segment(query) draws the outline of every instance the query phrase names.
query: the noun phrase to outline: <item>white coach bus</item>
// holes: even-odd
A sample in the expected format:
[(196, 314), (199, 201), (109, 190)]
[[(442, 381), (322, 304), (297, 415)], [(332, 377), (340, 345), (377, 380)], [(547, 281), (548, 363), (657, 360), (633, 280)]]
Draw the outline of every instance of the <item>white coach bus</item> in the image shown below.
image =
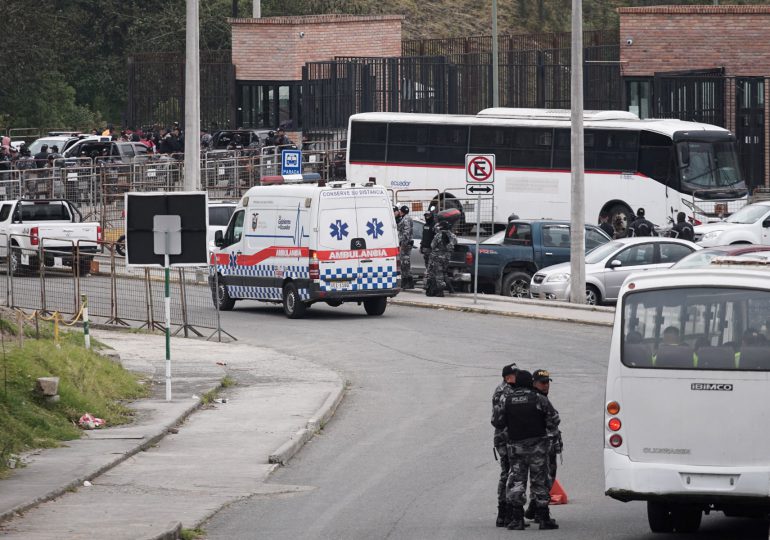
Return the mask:
[[(394, 190), (454, 190), (440, 197), (464, 197), (465, 173), (464, 166), (466, 153), (494, 153), (496, 157), (494, 205), (494, 223), (504, 224), (511, 213), (527, 218), (570, 219), (570, 111), (564, 110), (495, 108), (482, 110), (477, 116), (404, 113), (363, 113), (350, 116), (348, 135), (347, 178), (358, 183), (373, 181)], [(647, 219), (663, 227), (682, 210), (698, 224), (730, 213), (745, 204), (747, 189), (740, 170), (735, 136), (721, 127), (677, 120), (641, 120), (633, 113), (622, 111), (585, 111), (585, 220), (593, 224), (605, 212), (621, 232), (638, 207), (645, 207)]]
[(620, 501), (646, 501), (649, 525), (653, 532), (694, 532), (699, 528), (703, 512), (722, 511), (727, 515), (766, 518), (770, 510), (770, 432), (766, 424), (770, 415), (770, 277), (766, 269), (701, 269), (629, 276), (621, 291), (610, 350), (604, 412), (604, 466), (606, 495)]

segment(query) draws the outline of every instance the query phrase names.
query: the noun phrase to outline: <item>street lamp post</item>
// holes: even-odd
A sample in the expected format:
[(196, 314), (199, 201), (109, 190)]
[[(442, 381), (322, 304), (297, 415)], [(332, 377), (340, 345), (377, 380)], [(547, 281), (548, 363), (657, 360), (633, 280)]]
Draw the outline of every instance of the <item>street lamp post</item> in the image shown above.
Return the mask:
[(584, 149), (583, 114), (583, 59), (582, 36), (582, 0), (572, 0), (571, 108), (571, 218), (570, 259), (571, 263), (570, 280), (570, 302), (580, 304), (585, 304), (585, 250), (584, 245), (585, 229)]
[(492, 0), (492, 79), (493, 91), (492, 95), (493, 101), (493, 107), (499, 107), (499, 64), (498, 37), (497, 4), (497, 0)]
[(186, 0), (186, 52), (185, 87), (184, 150), (185, 154), (184, 169), (184, 191), (195, 191), (200, 189), (200, 79), (199, 56), (199, 15), (198, 0)]

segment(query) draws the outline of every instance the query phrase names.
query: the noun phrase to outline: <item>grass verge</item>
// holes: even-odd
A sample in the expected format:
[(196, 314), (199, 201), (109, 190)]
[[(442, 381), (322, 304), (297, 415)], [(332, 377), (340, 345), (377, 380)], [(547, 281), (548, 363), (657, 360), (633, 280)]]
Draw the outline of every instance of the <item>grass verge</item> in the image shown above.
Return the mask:
[[(59, 446), (60, 442), (78, 438), (81, 432), (75, 423), (85, 411), (106, 420), (108, 426), (128, 423), (134, 414), (123, 402), (147, 395), (147, 390), (140, 382), (138, 376), (125, 370), (118, 364), (83, 348), (83, 336), (79, 333), (61, 333), (59, 348), (50, 339), (26, 340), (21, 349), (12, 338), (5, 336), (5, 353), (0, 346), (0, 475), (6, 472), (9, 464), (15, 462), (14, 456), (26, 450)], [(60, 400), (56, 403), (48, 403), (34, 392), (36, 378), (48, 376), (60, 377), (59, 390)], [(41, 335), (48, 335), (47, 329)]]

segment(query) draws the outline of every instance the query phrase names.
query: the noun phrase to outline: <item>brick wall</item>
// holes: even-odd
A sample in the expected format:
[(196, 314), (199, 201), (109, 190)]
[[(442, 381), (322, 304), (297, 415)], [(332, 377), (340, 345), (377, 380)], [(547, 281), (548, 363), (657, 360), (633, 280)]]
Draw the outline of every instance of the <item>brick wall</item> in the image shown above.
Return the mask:
[(337, 56), (399, 56), (401, 52), (401, 26), (404, 16), (396, 15), (372, 16), (319, 15), (302, 17), (277, 17), (257, 19), (227, 19), (232, 26), (232, 60), (236, 68), (236, 79), (241, 80), (302, 80), (302, 66), (307, 62), (329, 60)]
[[(727, 75), (744, 76), (763, 76), (770, 72), (770, 5), (745, 5), (741, 6), (661, 6), (617, 9), (620, 16), (620, 37), (622, 70), (623, 76), (648, 76), (656, 72), (725, 67)], [(630, 37), (634, 43), (629, 47), (625, 41)]]

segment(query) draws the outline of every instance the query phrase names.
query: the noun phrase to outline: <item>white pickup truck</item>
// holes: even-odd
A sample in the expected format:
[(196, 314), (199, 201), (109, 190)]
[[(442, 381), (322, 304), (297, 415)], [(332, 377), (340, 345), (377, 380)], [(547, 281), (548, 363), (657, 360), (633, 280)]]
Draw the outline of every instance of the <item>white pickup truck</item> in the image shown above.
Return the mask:
[(61, 199), (31, 200), (9, 200), (0, 202), (0, 256), (8, 262), (12, 274), (33, 273), (40, 269), (41, 259), (44, 266), (65, 265), (76, 268), (81, 276), (89, 273), (92, 260), (99, 247), (98, 243), (101, 239), (101, 226), (94, 222), (83, 222), (82, 214), (71, 202)]
[(770, 245), (770, 201), (761, 201), (745, 206), (722, 221), (709, 223), (695, 227), (695, 242), (704, 247), (709, 247), (736, 244), (759, 244)]

